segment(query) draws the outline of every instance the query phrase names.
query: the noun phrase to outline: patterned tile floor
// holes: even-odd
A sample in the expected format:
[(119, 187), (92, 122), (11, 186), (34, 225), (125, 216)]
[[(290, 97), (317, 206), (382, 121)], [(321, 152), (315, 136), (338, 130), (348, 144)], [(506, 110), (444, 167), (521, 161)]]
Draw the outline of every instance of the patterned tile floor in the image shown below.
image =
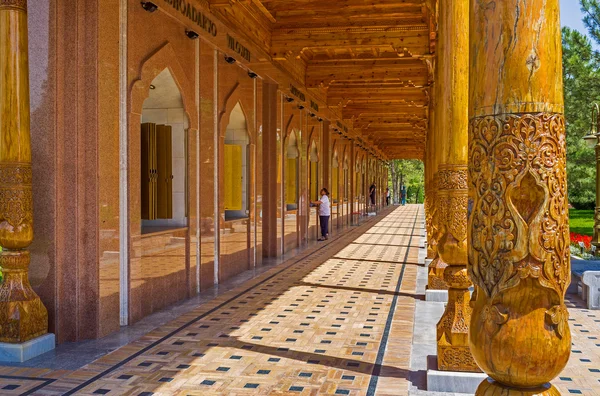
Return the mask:
[(416, 267), (417, 258), (423, 215), (423, 208), (417, 205), (398, 209), (384, 218), (376, 218), (343, 234), (337, 239), (310, 249), (257, 277), (150, 332), (143, 337), (75, 371), (17, 367), (0, 367), (0, 394), (64, 395), (77, 394), (138, 395), (249, 395), (272, 394), (312, 395), (407, 394), (413, 320)]
[(570, 360), (563, 372), (553, 382), (563, 395), (600, 395), (600, 311), (588, 311), (584, 302), (577, 295), (567, 295), (567, 304), (570, 314), (570, 325), (572, 337), (572, 347)]
[[(416, 283), (425, 270), (419, 263), (423, 218), (423, 206), (409, 205), (348, 230), (326, 244), (317, 245), (209, 300), (205, 300), (130, 343), (76, 370), (43, 368), (43, 359), (33, 367), (0, 366), (0, 395), (366, 395), (392, 395), (429, 394), (415, 386), (416, 370), (411, 370), (411, 347), (414, 341), (416, 304), (426, 304)], [(575, 296), (569, 302), (573, 335), (573, 354), (568, 366), (554, 384), (565, 394), (600, 395), (600, 314), (587, 311)]]

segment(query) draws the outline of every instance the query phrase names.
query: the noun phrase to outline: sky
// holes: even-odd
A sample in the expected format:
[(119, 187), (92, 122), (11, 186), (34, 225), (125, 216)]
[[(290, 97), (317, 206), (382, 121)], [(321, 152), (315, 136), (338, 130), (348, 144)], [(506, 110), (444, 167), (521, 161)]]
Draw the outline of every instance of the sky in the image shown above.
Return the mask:
[[(560, 0), (561, 22), (562, 26), (567, 26), (571, 28), (575, 29), (584, 34), (588, 35), (585, 26), (583, 25), (582, 18), (583, 17), (581, 12), (579, 0)], [(596, 49), (600, 49), (600, 46), (596, 45), (594, 41), (591, 42)]]
[(586, 33), (586, 30), (583, 24), (582, 19), (582, 14), (580, 8), (579, 0), (560, 0), (561, 20), (562, 26), (567, 26), (574, 29), (578, 30), (583, 33)]

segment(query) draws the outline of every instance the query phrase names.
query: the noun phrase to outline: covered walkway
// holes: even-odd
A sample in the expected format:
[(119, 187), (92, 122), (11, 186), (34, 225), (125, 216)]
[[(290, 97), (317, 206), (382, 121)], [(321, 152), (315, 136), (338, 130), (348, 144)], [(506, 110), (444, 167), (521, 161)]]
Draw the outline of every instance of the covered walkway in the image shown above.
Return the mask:
[[(436, 354), (436, 324), (444, 310), (444, 303), (423, 301), (428, 272), (424, 264), (424, 210), (420, 204), (388, 210), (324, 244), (318, 244), (281, 263), (245, 273), (184, 303), (150, 316), (134, 326), (125, 327), (118, 333), (99, 340), (60, 345), (56, 350), (22, 364), (0, 367), (0, 395), (7, 395), (235, 395), (438, 395), (426, 390), (427, 356)], [(586, 309), (577, 296), (569, 295), (567, 303), (573, 337), (572, 360), (553, 384), (564, 394), (600, 395), (600, 345), (596, 331), (600, 316)]]
[[(61, 370), (61, 360), (70, 359), (69, 354), (61, 354), (61, 348), (28, 363), (28, 367), (3, 367), (0, 373), (1, 394), (33, 394), (40, 395), (69, 394), (147, 395), (272, 394), (402, 395), (408, 392), (418, 258), (423, 231), (424, 211), (422, 205), (411, 205), (386, 212), (385, 218), (376, 217), (325, 244), (317, 245), (227, 292), (216, 297), (164, 325), (150, 331), (139, 339), (79, 369)], [(92, 353), (99, 340), (83, 350)]]

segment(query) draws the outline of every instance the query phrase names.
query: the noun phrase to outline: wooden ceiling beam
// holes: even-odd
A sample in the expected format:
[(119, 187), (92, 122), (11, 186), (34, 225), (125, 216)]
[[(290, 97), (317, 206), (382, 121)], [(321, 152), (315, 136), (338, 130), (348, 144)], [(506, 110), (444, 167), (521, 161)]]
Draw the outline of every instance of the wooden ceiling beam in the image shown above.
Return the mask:
[[(400, 2), (397, 0), (369, 0), (369, 3), (362, 0), (336, 0), (335, 7), (338, 11), (343, 12), (350, 13), (355, 10), (358, 12), (367, 12), (371, 14), (392, 12), (397, 10), (401, 10), (405, 12), (411, 12), (417, 14), (423, 14), (422, 6), (424, 2), (422, 0), (404, 1)], [(287, 12), (291, 9), (308, 10), (314, 11), (331, 9), (331, 4), (320, 0), (295, 0), (290, 8), (290, 0), (261, 0), (263, 5), (272, 12)]]
[(429, 51), (429, 29), (415, 30), (401, 30), (391, 31), (385, 28), (351, 28), (332, 29), (274, 29), (272, 34), (271, 55), (275, 60), (292, 56), (298, 56), (304, 49), (315, 48), (365, 48), (381, 46), (394, 48), (399, 53), (403, 52), (405, 48), (414, 55), (427, 55)]
[(380, 115), (385, 112), (390, 116), (396, 115), (409, 114), (420, 111), (422, 116), (426, 116), (426, 108), (417, 106), (401, 105), (396, 104), (382, 105), (371, 106), (367, 104), (355, 104), (357, 105), (350, 104), (342, 109), (342, 115), (344, 119), (351, 118), (357, 118), (366, 117), (370, 115)]
[(362, 100), (377, 99), (383, 97), (396, 97), (408, 100), (418, 100), (427, 98), (427, 90), (423, 88), (413, 87), (374, 88), (371, 88), (366, 86), (344, 87), (337, 86), (333, 87), (330, 87), (327, 93), (327, 97), (330, 98), (341, 99), (350, 97), (354, 100)]

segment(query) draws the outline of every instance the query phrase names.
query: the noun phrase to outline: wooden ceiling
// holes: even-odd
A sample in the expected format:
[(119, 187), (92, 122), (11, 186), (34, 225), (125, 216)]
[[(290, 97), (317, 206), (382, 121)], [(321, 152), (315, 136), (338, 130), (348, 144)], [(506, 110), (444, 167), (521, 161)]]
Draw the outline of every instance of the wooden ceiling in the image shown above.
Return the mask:
[(390, 159), (401, 158), (423, 158), (427, 129), (433, 54), (435, 50), (435, 0), (210, 0), (211, 7), (220, 6), (221, 15), (235, 20), (234, 7), (242, 8), (261, 24), (257, 34), (265, 42), (272, 61), (276, 62), (309, 89), (327, 98), (327, 104), (361, 135), (364, 141), (374, 145)]

